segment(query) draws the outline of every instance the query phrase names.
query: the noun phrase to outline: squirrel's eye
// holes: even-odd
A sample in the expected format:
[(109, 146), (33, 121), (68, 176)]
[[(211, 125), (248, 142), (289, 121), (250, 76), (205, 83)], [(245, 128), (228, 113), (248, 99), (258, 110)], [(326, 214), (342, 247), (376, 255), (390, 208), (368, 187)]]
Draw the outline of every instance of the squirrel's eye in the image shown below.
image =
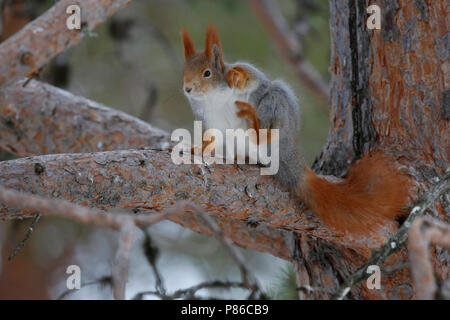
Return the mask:
[(212, 76), (211, 75), (211, 71), (210, 70), (206, 70), (203, 75), (205, 78), (208, 77)]

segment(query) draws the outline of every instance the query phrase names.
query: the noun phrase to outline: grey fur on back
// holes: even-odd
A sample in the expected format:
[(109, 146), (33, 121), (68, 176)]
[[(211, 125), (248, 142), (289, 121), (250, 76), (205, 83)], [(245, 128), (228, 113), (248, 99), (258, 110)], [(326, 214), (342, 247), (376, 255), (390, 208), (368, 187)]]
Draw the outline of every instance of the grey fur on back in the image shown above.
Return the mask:
[(236, 63), (234, 64), (226, 65), (226, 70), (235, 66), (240, 66), (247, 70), (253, 75), (253, 79), (250, 85), (252, 91), (248, 102), (256, 109), (261, 128), (270, 129), (280, 128), (279, 152), (280, 152), (279, 170), (276, 177), (284, 187), (291, 191), (296, 190), (304, 164), (300, 157), (298, 149), (298, 136), (300, 128), (300, 108), (298, 100), (289, 85), (280, 80), (271, 81), (260, 71), (253, 66), (247, 63)]

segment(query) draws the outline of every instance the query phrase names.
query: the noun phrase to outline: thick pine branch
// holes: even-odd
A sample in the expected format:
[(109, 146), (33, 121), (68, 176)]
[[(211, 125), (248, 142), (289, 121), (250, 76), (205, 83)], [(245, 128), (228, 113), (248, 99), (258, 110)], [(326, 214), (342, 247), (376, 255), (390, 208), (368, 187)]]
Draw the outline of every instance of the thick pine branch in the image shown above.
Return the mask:
[[(128, 4), (131, 0), (85, 0), (81, 1), (65, 0), (60, 0), (48, 11), (33, 21), (26, 25), (23, 29), (0, 45), (0, 87), (26, 77), (30, 77), (37, 72), (53, 58), (80, 41), (88, 33), (110, 16), (123, 7)], [(66, 21), (69, 16), (66, 11), (69, 6), (75, 4), (79, 5), (81, 10), (81, 18), (82, 30), (69, 30), (66, 25)]]
[[(140, 213), (157, 211), (171, 206), (179, 200), (190, 200), (204, 208), (207, 213), (215, 217), (219, 226), (227, 236), (240, 246), (269, 253), (285, 259), (290, 259), (291, 232), (295, 231), (350, 246), (343, 238), (335, 237), (317, 222), (313, 215), (300, 210), (298, 201), (290, 197), (289, 193), (279, 189), (273, 179), (259, 174), (259, 168), (255, 166), (220, 165), (209, 168), (197, 165), (174, 165), (168, 151), (134, 150), (106, 152), (89, 154), (63, 154), (32, 157), (0, 162), (0, 185), (14, 189), (48, 197), (63, 199), (86, 206), (107, 209), (115, 208)], [(172, 216), (171, 220), (187, 228), (211, 235), (211, 231), (199, 217), (190, 213), (186, 213), (180, 216)], [(35, 212), (0, 207), (0, 219), (24, 218)]]
[(26, 87), (21, 86), (24, 81), (20, 81), (12, 85), (0, 89), (0, 148), (19, 156), (24, 156), (63, 153), (81, 153), (112, 150), (149, 148), (166, 149), (170, 144), (169, 134), (127, 114), (104, 106), (100, 104), (49, 85), (36, 81), (29, 82)]

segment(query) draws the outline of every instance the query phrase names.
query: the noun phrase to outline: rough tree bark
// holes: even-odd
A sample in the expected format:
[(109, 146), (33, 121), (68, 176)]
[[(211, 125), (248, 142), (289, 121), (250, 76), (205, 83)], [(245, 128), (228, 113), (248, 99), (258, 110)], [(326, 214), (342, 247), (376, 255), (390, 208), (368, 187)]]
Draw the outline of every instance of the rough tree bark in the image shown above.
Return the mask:
[[(314, 165), (315, 170), (321, 173), (343, 176), (353, 161), (373, 150), (381, 150), (392, 155), (414, 179), (419, 189), (427, 190), (437, 176), (441, 175), (449, 163), (449, 143), (450, 135), (447, 73), (445, 66), (448, 55), (448, 38), (445, 21), (446, 8), (444, 0), (430, 1), (382, 0), (379, 4), (382, 10), (382, 31), (369, 31), (365, 29), (366, 11), (369, 1), (351, 0), (330, 0), (332, 45), (330, 110), (332, 123), (327, 143)], [(268, 178), (260, 177), (255, 167), (216, 166), (210, 170), (202, 167), (174, 166), (165, 151), (120, 151), (97, 154), (43, 156), (0, 163), (0, 178), (2, 185), (39, 194), (71, 200), (78, 203), (102, 208), (119, 207), (145, 211), (163, 208), (180, 199), (191, 199), (202, 205), (216, 220), (221, 228), (239, 245), (266, 252), (294, 261), (299, 285), (327, 289), (306, 292), (304, 298), (329, 298), (344, 280), (364, 262), (354, 245), (331, 234), (316, 221), (313, 214), (306, 213)], [(382, 290), (367, 290), (364, 285), (352, 288), (349, 298), (414, 298), (414, 287), (408, 269), (402, 269), (382, 278)], [(432, 256), (440, 279), (448, 278), (449, 268), (445, 255), (432, 252)], [(200, 232), (211, 233), (195, 221), (195, 217), (181, 215), (171, 220)], [(2, 114), (22, 103), (21, 99), (4, 97), (0, 102)], [(440, 220), (449, 221), (449, 207), (442, 200), (434, 212)], [(31, 213), (0, 207), (3, 217), (21, 217)], [(47, 140), (25, 134), (21, 149), (26, 150), (27, 140), (32, 144), (46, 144)], [(405, 262), (408, 256), (405, 249), (388, 261), (387, 266)], [(32, 124), (48, 118), (48, 114), (28, 112)], [(15, 118), (3, 124), (14, 144), (12, 125)], [(52, 144), (65, 138), (46, 131)], [(72, 145), (57, 143), (62, 152), (71, 152)], [(2, 92), (12, 91), (21, 89), (2, 88)], [(105, 150), (110, 150), (106, 145), (113, 141), (105, 139)], [(124, 141), (121, 147), (125, 147), (131, 141)], [(0, 147), (5, 147), (2, 135)], [(94, 114), (99, 110), (90, 109)], [(410, 194), (415, 198), (415, 190)]]
[(153, 127), (149, 124), (126, 114), (81, 97), (76, 96), (68, 92), (37, 81), (31, 81), (23, 88), (24, 81), (20, 81), (15, 84), (0, 89), (0, 147), (7, 151), (20, 156), (24, 156), (63, 153), (81, 153), (112, 150), (150, 148), (161, 149), (167, 149), (171, 144), (169, 135), (165, 131)]
[[(6, 188), (16, 189), (49, 197), (66, 199), (81, 205), (106, 209), (115, 208), (137, 213), (151, 213), (169, 207), (179, 200), (190, 199), (205, 209), (205, 211), (215, 217), (219, 225), (230, 238), (243, 247), (270, 253), (281, 258), (289, 259), (288, 247), (292, 231), (309, 234), (339, 243), (344, 242), (341, 238), (335, 237), (324, 228), (319, 225), (312, 215), (302, 215), (294, 199), (290, 199), (288, 193), (276, 188), (270, 178), (259, 174), (259, 169), (252, 166), (221, 165), (210, 168), (194, 165), (175, 165), (170, 158), (170, 152), (147, 150), (131, 150), (86, 154), (62, 154), (32, 157), (9, 161), (0, 162), (0, 184)], [(211, 232), (197, 216), (187, 213), (171, 217), (172, 221), (199, 232), (211, 234)], [(0, 205), (0, 219), (22, 218), (35, 213), (14, 210)]]
[(32, 19), (29, 14), (26, 14), (26, 12), (23, 0), (17, 0), (6, 5), (5, 1), (0, 1), (0, 42), (6, 39), (24, 26)]
[[(70, 47), (77, 43), (98, 25), (118, 10), (128, 4), (132, 0), (105, 0), (101, 1), (95, 0), (71, 1), (73, 0), (60, 0), (49, 10), (44, 14), (27, 25), (19, 32), (5, 41), (0, 47), (0, 86), (12, 83), (26, 76), (31, 77), (44, 65), (52, 58), (61, 53)], [(66, 20), (68, 16), (66, 10), (69, 6), (74, 4), (79, 5), (83, 14), (81, 23), (82, 25), (82, 30), (69, 30), (66, 26)], [(21, 49), (17, 55), (17, 48)]]
[[(380, 149), (390, 154), (409, 172), (420, 189), (427, 190), (437, 177), (441, 175), (449, 164), (450, 154), (449, 91), (448, 84), (448, 31), (446, 26), (447, 6), (445, 1), (418, 1), (396, 0), (369, 1), (351, 0), (345, 1), (330, 0), (330, 22), (332, 39), (331, 78), (331, 127), (327, 143), (313, 167), (320, 173), (343, 176), (352, 162), (368, 152)], [(412, 298), (415, 292), (406, 270), (383, 282), (385, 298)], [(382, 10), (381, 30), (366, 30), (366, 8), (375, 2)], [(449, 263), (444, 254), (433, 255), (439, 278), (444, 279), (449, 277)], [(436, 213), (441, 220), (449, 221), (450, 209), (447, 202), (437, 205)], [(402, 259), (407, 259), (403, 253)]]

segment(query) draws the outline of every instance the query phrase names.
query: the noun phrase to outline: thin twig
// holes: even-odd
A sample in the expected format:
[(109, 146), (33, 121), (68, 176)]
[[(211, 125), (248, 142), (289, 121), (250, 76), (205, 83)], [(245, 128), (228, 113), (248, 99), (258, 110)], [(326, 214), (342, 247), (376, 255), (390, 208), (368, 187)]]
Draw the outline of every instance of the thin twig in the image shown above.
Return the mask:
[[(84, 288), (88, 286), (99, 284), (103, 287), (107, 285), (112, 287), (112, 285), (113, 281), (111, 276), (105, 276), (99, 279), (87, 282), (81, 285), (81, 288)], [(56, 299), (57, 300), (61, 300), (73, 293), (77, 290), (69, 289), (60, 294)]]
[(40, 218), (40, 214), (36, 214), (29, 228), (28, 229), (26, 234), (24, 238), (16, 247), (12, 253), (8, 258), (8, 261), (11, 261), (18, 253), (23, 247), (25, 244), (25, 243), (29, 238), (34, 229), (35, 225), (36, 225)]
[(272, 0), (250, 0), (251, 8), (258, 17), (272, 39), (278, 48), (283, 57), (291, 64), (295, 71), (301, 84), (311, 91), (322, 104), (328, 106), (329, 90), (329, 85), (323, 80), (321, 76), (313, 67), (313, 66), (303, 59), (299, 45), (295, 38), (295, 35), (291, 32), (287, 22), (277, 6)]
[(136, 238), (136, 227), (134, 223), (130, 220), (125, 224), (123, 225), (121, 229), (118, 243), (118, 247), (114, 261), (111, 267), (113, 284), (113, 294), (115, 299), (119, 299), (121, 300), (125, 299), (125, 290), (126, 284), (128, 277), (128, 273), (130, 258), (131, 251)]
[(333, 297), (334, 299), (341, 300), (348, 294), (352, 287), (367, 279), (370, 275), (365, 272), (370, 265), (377, 265), (381, 266), (386, 261), (388, 257), (397, 252), (404, 246), (407, 241), (408, 236), (408, 232), (414, 220), (419, 217), (423, 216), (426, 211), (434, 204), (435, 200), (446, 192), (450, 190), (450, 168), (448, 168), (446, 172), (436, 185), (433, 186), (416, 204), (411, 211), (408, 217), (394, 236), (385, 243), (381, 249), (372, 254), (372, 257), (349, 278), (344, 283), (337, 291)]
[[(246, 265), (243, 257), (239, 251), (234, 247), (232, 241), (226, 237), (211, 216), (204, 212), (204, 210), (195, 204), (188, 201), (182, 201), (171, 209), (176, 211), (184, 208), (184, 211), (191, 211), (195, 214), (200, 215), (202, 219), (218, 240), (224, 244), (229, 254), (238, 266), (241, 273), (242, 281), (241, 285), (251, 291), (249, 299), (261, 298), (265, 297), (256, 278), (251, 271)], [(153, 254), (148, 254), (147, 257), (151, 266), (152, 266), (154, 272), (157, 280), (156, 291), (149, 292), (146, 294), (152, 294), (164, 298), (172, 297), (174, 295), (166, 295), (164, 286), (162, 284), (161, 277), (156, 267)], [(213, 282), (217, 284), (223, 282)]]
[(158, 292), (162, 295), (166, 295), (166, 290), (163, 279), (162, 275), (159, 270), (157, 266), (157, 259), (159, 255), (159, 249), (154, 245), (149, 233), (145, 231), (145, 239), (143, 245), (144, 253), (152, 269), (156, 281), (155, 287), (157, 292)]
[[(146, 256), (153, 270), (156, 280), (156, 290), (143, 292), (136, 295), (134, 299), (141, 299), (145, 295), (152, 295), (160, 297), (162, 299), (175, 299), (184, 297), (190, 299), (195, 298), (195, 292), (201, 289), (213, 287), (219, 287), (223, 288), (238, 287), (246, 289), (251, 291), (249, 298), (252, 299), (265, 297), (260, 287), (256, 278), (246, 265), (244, 259), (237, 249), (233, 245), (230, 239), (226, 237), (217, 225), (215, 221), (198, 206), (190, 202), (179, 202), (185, 211), (191, 211), (195, 214), (199, 214), (216, 237), (220, 241), (224, 244), (233, 260), (236, 262), (240, 270), (242, 278), (242, 282), (228, 282), (216, 281), (203, 283), (190, 288), (176, 291), (171, 295), (166, 294), (166, 290), (163, 284), (162, 277), (156, 266), (156, 259), (157, 255), (151, 243), (151, 239), (147, 233), (144, 249), (146, 252)], [(173, 210), (179, 210), (174, 207)]]
[(35, 218), (25, 239), (13, 253), (12, 257), (17, 253), (29, 237), (34, 226), (39, 219), (40, 215), (49, 216), (54, 216), (68, 218), (80, 223), (119, 230), (120, 234), (118, 247), (112, 268), (113, 292), (116, 299), (125, 299), (125, 287), (128, 276), (128, 270), (131, 250), (135, 241), (137, 226), (142, 227), (147, 227), (182, 211), (185, 202), (181, 202), (172, 208), (153, 216), (138, 216), (126, 213), (106, 213), (93, 209), (76, 205), (64, 200), (56, 199), (49, 199), (35, 195), (27, 194), (5, 188), (0, 185), (0, 203), (12, 208), (29, 210), (40, 213)]
[(319, 292), (330, 293), (330, 291), (326, 289), (317, 287), (313, 287), (308, 285), (303, 285), (296, 288), (296, 290), (300, 292), (311, 293), (317, 291)]
[(181, 202), (174, 206), (159, 213), (142, 215), (136, 215), (125, 212), (118, 212), (110, 213), (97, 209), (81, 206), (62, 199), (51, 199), (29, 194), (6, 188), (0, 185), (0, 202), (11, 208), (20, 209), (24, 209), (39, 213), (43, 216), (49, 216), (66, 218), (82, 224), (93, 225), (98, 227), (109, 228), (118, 231), (122, 229), (123, 225), (130, 221), (139, 227), (147, 227), (166, 219), (170, 216), (180, 213), (183, 205), (186, 205), (186, 202)]
[(158, 291), (147, 291), (141, 292), (135, 295), (133, 299), (136, 300), (141, 300), (144, 296), (149, 295), (156, 296), (164, 300), (187, 299), (198, 299), (195, 294), (200, 290), (205, 289), (225, 289), (240, 288), (250, 290), (247, 284), (241, 282), (225, 281), (213, 281), (211, 282), (205, 282), (185, 289), (181, 289), (176, 291), (172, 294), (163, 294)]
[[(251, 290), (251, 298), (263, 295), (256, 279), (251, 272), (245, 265), (243, 258), (240, 254), (232, 245), (231, 241), (224, 236), (222, 232), (215, 223), (202, 209), (187, 201), (182, 201), (158, 214), (145, 216), (141, 215), (134, 215), (126, 213), (105, 213), (98, 210), (76, 205), (64, 200), (56, 199), (49, 199), (34, 195), (28, 194), (5, 188), (0, 185), (0, 202), (12, 208), (31, 210), (45, 216), (55, 216), (68, 218), (80, 223), (109, 228), (120, 231), (119, 243), (118, 247), (112, 268), (112, 274), (113, 292), (116, 299), (125, 299), (125, 285), (127, 280), (130, 254), (136, 235), (136, 231), (137, 227), (145, 228), (167, 218), (172, 215), (178, 214), (184, 211), (193, 211), (201, 215), (218, 239), (222, 241), (228, 249), (231, 256), (237, 263), (241, 271), (243, 281), (241, 286)], [(157, 287), (158, 296), (165, 297), (165, 289), (161, 286)]]
[(217, 239), (223, 243), (227, 249), (229, 254), (239, 267), (241, 274), (243, 283), (251, 290), (251, 294), (248, 299), (254, 299), (259, 293), (260, 297), (263, 293), (257, 280), (250, 269), (247, 266), (242, 255), (233, 245), (232, 241), (227, 237), (225, 235), (211, 216), (207, 214), (201, 209), (194, 205), (190, 205), (186, 208), (191, 208), (195, 211), (200, 214)]

